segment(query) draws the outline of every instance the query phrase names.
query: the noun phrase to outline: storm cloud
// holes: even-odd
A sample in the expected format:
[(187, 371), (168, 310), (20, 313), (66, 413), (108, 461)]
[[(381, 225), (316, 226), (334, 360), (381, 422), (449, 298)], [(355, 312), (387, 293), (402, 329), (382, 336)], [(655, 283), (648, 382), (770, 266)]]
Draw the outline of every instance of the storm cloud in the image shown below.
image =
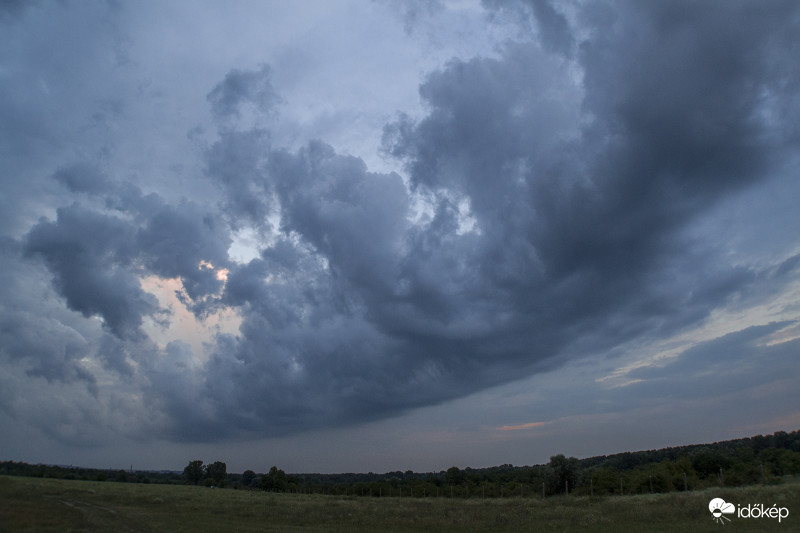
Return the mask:
[[(695, 261), (680, 230), (720, 198), (769, 176), (769, 163), (789, 139), (773, 138), (773, 125), (764, 116), (764, 93), (780, 98), (785, 76), (792, 60), (787, 47), (770, 29), (787, 14), (780, 11), (757, 15), (748, 8), (732, 9), (722, 28), (716, 13), (701, 6), (633, 8), (620, 28), (595, 27), (579, 53), (584, 83), (577, 84), (559, 58), (537, 42), (509, 44), (498, 59), (456, 60), (430, 75), (419, 91), (430, 112), (418, 122), (403, 118), (386, 126), (385, 150), (401, 161), (409, 177), (407, 186), (398, 174), (371, 174), (358, 158), (341, 155), (317, 140), (295, 153), (253, 142), (259, 131), (227, 135), (213, 149), (211, 163), (233, 207), (243, 189), (259, 200), (248, 212), (279, 219), (276, 244), (263, 250), (262, 257), (232, 270), (222, 301), (241, 308), (243, 324), (236, 342), (223, 344), (210, 361), (209, 397), (220, 399), (219, 407), (235, 426), (259, 431), (274, 424), (275, 431), (365, 420), (416, 406), (438, 402), (551, 365), (560, 355), (610, 348), (638, 335), (665, 334), (684, 324), (687, 312), (700, 321), (718, 305), (747, 287), (757, 273), (731, 265), (713, 265), (714, 280), (695, 275), (689, 284), (674, 272)], [(214, 105), (228, 87), (243, 78), (255, 84), (259, 74), (234, 71), (209, 95)], [(260, 86), (248, 86), (247, 94), (275, 94), (261, 69)], [(627, 41), (630, 26), (651, 37), (644, 43)], [(217, 169), (237, 168), (236, 182)], [(783, 69), (774, 68), (783, 53)], [(218, 159), (224, 149), (230, 159)]]
[[(19, 211), (1, 241), (9, 274), (24, 290), (6, 288), (0, 322), (3, 356), (15, 370), (64, 384), (83, 383), (97, 403), (111, 395), (96, 382), (116, 375), (135, 398), (124, 410), (147, 409), (155, 415), (135, 422), (155, 438), (192, 442), (280, 436), (382, 420), (587, 360), (605, 361), (629, 350), (684, 335), (736, 305), (753, 308), (773, 302), (780, 312), (686, 349), (669, 364), (642, 364), (626, 375), (634, 384), (615, 390), (622, 400), (651, 394), (666, 397), (680, 374), (700, 369), (745, 381), (753, 360), (778, 360), (765, 382), (790, 369), (796, 339), (767, 346), (755, 342), (797, 325), (797, 307), (784, 298), (797, 283), (797, 238), (789, 231), (759, 240), (770, 252), (748, 255), (751, 243), (730, 231), (712, 232), (729, 208), (772, 190), (785, 197), (799, 191), (791, 168), (797, 152), (800, 11), (794, 2), (602, 2), (570, 6), (537, 1), (514, 4), (484, 1), (486, 24), (511, 17), (515, 32), (485, 55), (451, 58), (423, 75), (417, 91), (422, 110), (391, 110), (379, 135), (384, 167), (371, 170), (364, 157), (323, 138), (286, 137), (304, 129), (281, 121), (298, 103), (277, 88), (283, 74), (264, 56), (251, 68), (233, 64), (212, 83), (188, 91), (205, 106), (202, 126), (187, 128), (193, 161), (168, 167), (181, 181), (159, 188), (159, 179), (105, 164), (113, 157), (88, 158), (73, 149), (26, 193), (16, 158), (3, 175), (4, 188), (32, 207), (35, 191), (46, 191), (38, 221)], [(174, 334), (186, 311), (208, 334), (202, 348)], [(773, 229), (752, 204), (737, 215), (765, 230)], [(446, 15), (446, 5), (413, 12), (414, 19)], [(3, 24), (23, 24), (27, 13), (16, 8)], [(234, 256), (245, 235), (251, 244), (248, 258)], [(5, 399), (1, 407), (12, 417), (23, 416), (19, 407)], [(34, 287), (48, 298), (38, 315)], [(405, 14), (405, 38), (413, 37), (410, 11)], [(235, 317), (235, 328), (219, 327), (224, 317)]]

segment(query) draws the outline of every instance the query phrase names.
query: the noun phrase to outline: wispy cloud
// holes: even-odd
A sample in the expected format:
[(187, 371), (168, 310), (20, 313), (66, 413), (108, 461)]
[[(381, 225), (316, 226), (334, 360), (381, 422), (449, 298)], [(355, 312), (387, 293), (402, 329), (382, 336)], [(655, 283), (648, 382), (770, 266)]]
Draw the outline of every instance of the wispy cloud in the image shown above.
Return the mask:
[(519, 425), (515, 425), (511, 426), (507, 425), (499, 428), (500, 431), (512, 431), (529, 429), (537, 427), (540, 427), (549, 423), (550, 422), (532, 422)]

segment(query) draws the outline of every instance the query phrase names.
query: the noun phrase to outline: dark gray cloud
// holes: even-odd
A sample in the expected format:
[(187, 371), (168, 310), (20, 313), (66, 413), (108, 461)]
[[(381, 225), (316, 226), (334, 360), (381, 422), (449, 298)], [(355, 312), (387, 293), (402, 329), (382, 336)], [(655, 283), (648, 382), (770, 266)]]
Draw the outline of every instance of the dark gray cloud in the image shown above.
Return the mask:
[(141, 256), (148, 271), (162, 278), (180, 278), (187, 295), (191, 300), (199, 300), (209, 295), (218, 293), (222, 288), (222, 280), (218, 279), (215, 269), (228, 267), (228, 258), (227, 251), (231, 243), (228, 226), (217, 214), (190, 202), (185, 201), (177, 205), (163, 205), (148, 214), (147, 222), (137, 231), (136, 244), (141, 251)]
[(262, 65), (259, 71), (250, 71), (232, 70), (225, 77), (207, 96), (214, 117), (220, 121), (241, 117), (244, 108), (249, 106), (262, 113), (270, 113), (281, 100), (270, 84), (270, 66)]
[[(760, 90), (780, 91), (786, 71), (765, 73), (766, 56), (773, 63), (780, 52), (769, 23), (752, 26), (747, 9), (731, 8), (723, 31), (713, 13), (691, 14), (690, 6), (679, 13), (689, 35), (679, 40), (677, 29), (660, 21), (668, 16), (655, 6), (650, 14), (641, 5), (630, 18), (620, 12), (614, 26), (600, 26), (581, 47), (585, 97), (581, 107), (586, 121), (577, 139), (557, 139), (566, 136), (548, 114), (554, 106), (538, 95), (531, 78), (543, 70), (536, 52), (512, 47), (501, 60), (486, 59), (455, 63), (443, 72), (435, 73), (420, 90), (433, 111), (418, 124), (399, 123), (386, 130), (390, 152), (406, 160), (412, 183), (431, 188), (444, 187), (467, 196), (484, 235), (497, 232), (486, 243), (503, 242), (503, 251), (471, 262), (501, 271), (503, 256), (528, 251), (510, 271), (525, 280), (511, 285), (512, 293), (527, 301), (516, 310), (531, 312), (530, 323), (538, 322), (536, 314), (546, 315), (560, 325), (621, 313), (640, 314), (639, 306), (646, 303), (665, 316), (678, 312), (681, 303), (671, 294), (652, 294), (653, 280), (674, 262), (688, 260), (679, 232), (698, 213), (731, 192), (761, 179), (769, 170), (769, 156), (780, 152), (783, 141), (765, 136), (772, 125), (759, 118), (761, 107)], [(724, 33), (735, 33), (736, 46), (728, 47), (716, 42)], [(631, 34), (647, 27), (647, 40)], [(741, 63), (733, 68), (714, 67), (728, 62)], [(765, 17), (785, 17), (779, 10)]]
[(141, 289), (138, 279), (131, 268), (137, 251), (130, 247), (134, 237), (133, 229), (119, 218), (89, 211), (76, 204), (69, 207), (59, 208), (56, 221), (42, 221), (33, 228), (26, 238), (25, 250), (28, 255), (42, 257), (54, 275), (54, 284), (65, 299), (68, 307), (88, 317), (96, 315), (101, 317), (112, 332), (121, 337), (136, 336), (142, 323), (142, 316), (155, 313), (158, 308), (156, 299)]
[(145, 316), (162, 321), (167, 311), (160, 308), (157, 299), (141, 287), (140, 276), (151, 274), (164, 278), (180, 278), (187, 303), (197, 312), (202, 312), (204, 297), (221, 291), (222, 285), (214, 270), (228, 266), (227, 251), (231, 243), (228, 227), (218, 214), (188, 201), (170, 205), (156, 194), (143, 195), (136, 186), (111, 182), (95, 167), (83, 163), (58, 170), (53, 177), (74, 192), (88, 193), (87, 201), (98, 205), (76, 203), (58, 209), (55, 221), (41, 219), (24, 238), (25, 256), (42, 258), (54, 277), (54, 286), (65, 299), (67, 306), (87, 317), (99, 316), (110, 331), (119, 338), (132, 339), (143, 335), (141, 328)]
[(569, 57), (573, 54), (576, 43), (576, 39), (565, 15), (557, 9), (558, 3), (548, 0), (521, 0), (517, 2), (507, 2), (500, 0), (482, 0), (482, 4), (495, 16), (499, 12), (516, 20), (525, 33), (531, 31), (531, 26), (535, 27), (541, 46), (545, 49)]
[(264, 179), (266, 161), (265, 152), (270, 146), (269, 132), (259, 129), (246, 131), (227, 131), (221, 134), (219, 139), (209, 149), (206, 157), (208, 173), (225, 186), (226, 194), (227, 211), (234, 214), (231, 218), (231, 223), (234, 227), (248, 223), (267, 230), (270, 226), (268, 217), (274, 208), (267, 184)]
[[(383, 151), (404, 173), (370, 171), (362, 159), (317, 139), (297, 149), (282, 146), (271, 126), (281, 99), (273, 87), (270, 66), (232, 70), (206, 95), (217, 134), (202, 151), (205, 174), (196, 180), (211, 180), (219, 194), (208, 201), (170, 198), (141, 188), (72, 154), (72, 164), (59, 164), (51, 182), (62, 187), (58, 210), (30, 226), (23, 237), (4, 240), (17, 270), (26, 261), (47, 279), (68, 310), (103, 321), (101, 333), (48, 327), (51, 337), (31, 334), (32, 320), (1, 314), (7, 356), (48, 380), (94, 383), (80, 353), (90, 352), (104, 370), (122, 375), (145, 394), (146, 408), (157, 415), (149, 428), (173, 440), (211, 440), (242, 435), (275, 436), (307, 429), (359, 423), (442, 402), (558, 366), (575, 358), (612, 353), (631, 343), (659, 340), (698, 324), (735, 300), (755, 304), (796, 280), (796, 261), (785, 247), (769, 260), (731, 261), (714, 237), (698, 231), (702, 218), (728, 200), (776, 182), (797, 144), (798, 8), (795, 3), (646, 3), (592, 4), (566, 14), (552, 3), (535, 1), (513, 7), (485, 4), (537, 27), (531, 38), (509, 41), (492, 56), (453, 60), (428, 74), (418, 91), (426, 112), (419, 117), (400, 114), (384, 128)], [(145, 322), (165, 323), (170, 316), (141, 280), (150, 277), (180, 280), (179, 301), (202, 320), (232, 310), (242, 319), (238, 332), (218, 333), (205, 361), (183, 340), (155, 343), (145, 331)], [(685, 352), (671, 367), (640, 372), (652, 382), (679, 368), (713, 371), (728, 357), (742, 365), (747, 353), (766, 359), (796, 348), (795, 340), (770, 349), (752, 343), (777, 328), (740, 332)], [(243, 264), (228, 257), (236, 233), (248, 229), (258, 235), (258, 256)]]
[(566, 19), (564, 15), (556, 10), (553, 2), (546, 0), (532, 0), (530, 4), (534, 15), (537, 20), (540, 33), (540, 38), (544, 47), (547, 49), (567, 55), (571, 54), (575, 41)]
[(71, 191), (79, 193), (86, 193), (90, 195), (96, 195), (105, 193), (111, 191), (111, 187), (106, 176), (95, 166), (84, 163), (77, 163), (69, 166), (63, 167), (56, 171), (53, 177)]
[[(0, 356), (9, 369), (19, 365), (25, 376), (34, 379), (41, 378), (50, 383), (59, 382), (77, 384), (92, 395), (97, 396), (97, 378), (80, 362), (93, 348), (92, 339), (73, 317), (66, 316), (58, 302), (47, 293), (46, 285), (49, 277), (47, 271), (35, 262), (23, 259), (24, 251), (19, 242), (3, 236), (0, 240), (0, 268), (13, 283), (5, 283), (0, 286), (0, 301), (4, 302), (0, 310)], [(2, 405), (3, 411), (10, 408), (18, 401), (12, 393), (12, 399)], [(15, 383), (11, 390), (18, 388)]]
[[(719, 263), (683, 234), (694, 218), (722, 199), (764, 179), (789, 139), (775, 135), (774, 119), (763, 116), (764, 92), (781, 99), (796, 37), (771, 28), (789, 18), (786, 3), (756, 14), (745, 4), (712, 9), (699, 5), (634, 5), (609, 22), (593, 17), (576, 61), (585, 75), (579, 87), (560, 55), (568, 45), (566, 20), (548, 4), (535, 3), (533, 14), (543, 26), (544, 51), (536, 42), (509, 44), (497, 59), (456, 60), (430, 75), (419, 91), (429, 111), (421, 121), (403, 117), (385, 128), (385, 152), (405, 163), (411, 189), (395, 174), (371, 174), (359, 158), (340, 155), (324, 143), (314, 142), (296, 152), (273, 148), (261, 130), (225, 132), (209, 152), (209, 176), (218, 180), (228, 199), (226, 214), (232, 220), (243, 213), (256, 223), (269, 215), (279, 220), (278, 239), (249, 264), (232, 268), (221, 302), (238, 307), (244, 318), (239, 336), (222, 339), (206, 370), (204, 390), (215, 406), (214, 420), (240, 430), (277, 434), (303, 428), (361, 421), (444, 400), (550, 366), (578, 354), (609, 349), (636, 338), (663, 336), (702, 320), (766, 274), (748, 267)], [(252, 79), (238, 70), (214, 91), (219, 93), (235, 79)], [(266, 85), (263, 69), (252, 78)], [(415, 221), (412, 210), (426, 211)]]

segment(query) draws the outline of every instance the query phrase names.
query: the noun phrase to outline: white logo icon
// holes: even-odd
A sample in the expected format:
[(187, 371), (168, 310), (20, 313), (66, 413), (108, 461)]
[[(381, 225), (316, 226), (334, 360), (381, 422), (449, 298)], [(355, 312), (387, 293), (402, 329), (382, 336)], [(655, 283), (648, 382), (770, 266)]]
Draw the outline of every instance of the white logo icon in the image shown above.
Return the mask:
[(724, 525), (725, 521), (730, 521), (730, 518), (723, 515), (735, 513), (735, 505), (731, 503), (726, 503), (722, 498), (714, 498), (709, 503), (709, 510), (713, 516), (713, 520)]

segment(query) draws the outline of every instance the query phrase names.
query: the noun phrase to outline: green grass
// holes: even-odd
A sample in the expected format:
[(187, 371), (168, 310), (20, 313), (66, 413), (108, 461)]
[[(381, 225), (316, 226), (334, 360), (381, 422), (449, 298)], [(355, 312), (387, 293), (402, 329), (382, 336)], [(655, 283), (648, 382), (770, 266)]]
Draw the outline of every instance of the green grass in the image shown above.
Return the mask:
[[(0, 476), (0, 532), (90, 532), (94, 531), (133, 532), (317, 531), (321, 532), (396, 531), (625, 531), (722, 531), (796, 531), (800, 522), (800, 481), (795, 480), (777, 485), (638, 496), (574, 497), (485, 499), (413, 498), (366, 498), (284, 494), (216, 489), (188, 486), (133, 484)], [(713, 522), (707, 506), (713, 496), (738, 504), (759, 503), (789, 508), (790, 514), (780, 525), (773, 519), (734, 519), (726, 527)]]

